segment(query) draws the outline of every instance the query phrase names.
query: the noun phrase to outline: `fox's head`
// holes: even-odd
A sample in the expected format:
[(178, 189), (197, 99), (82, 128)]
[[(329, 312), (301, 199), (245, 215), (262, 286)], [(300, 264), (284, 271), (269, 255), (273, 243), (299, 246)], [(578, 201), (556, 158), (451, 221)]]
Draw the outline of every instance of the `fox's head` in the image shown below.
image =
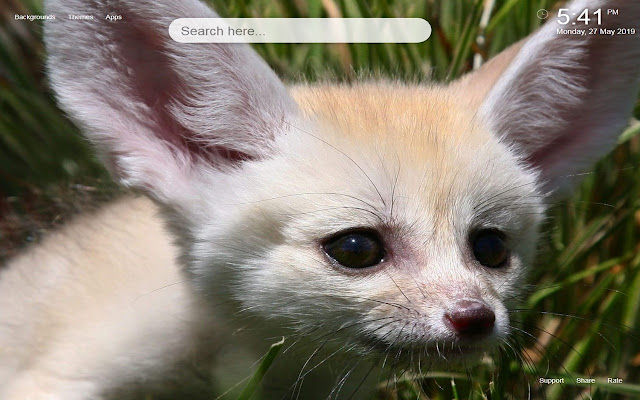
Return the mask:
[[(48, 12), (66, 14), (124, 15), (121, 22), (59, 20), (46, 25), (49, 74), (60, 103), (97, 147), (107, 167), (124, 186), (144, 191), (162, 206), (180, 249), (185, 272), (204, 297), (229, 296), (242, 308), (300, 331), (333, 332), (363, 351), (392, 349), (405, 355), (424, 354), (423, 362), (467, 362), (505, 339), (509, 332), (508, 301), (518, 295), (534, 255), (540, 222), (549, 203), (569, 193), (577, 182), (574, 177), (613, 147), (636, 99), (640, 69), (639, 35), (619, 37), (561, 35), (552, 21), (527, 39), (511, 47), (478, 70), (450, 84), (408, 85), (395, 82), (372, 82), (348, 85), (301, 85), (288, 89), (247, 44), (184, 44), (171, 41), (167, 29), (173, 18), (217, 16), (197, 0), (165, 1), (99, 1), (87, 6), (83, 1), (51, 1)], [(608, 29), (629, 25), (640, 16), (640, 3), (620, 1), (574, 1), (569, 10), (610, 6), (625, 11), (614, 19), (604, 21)]]

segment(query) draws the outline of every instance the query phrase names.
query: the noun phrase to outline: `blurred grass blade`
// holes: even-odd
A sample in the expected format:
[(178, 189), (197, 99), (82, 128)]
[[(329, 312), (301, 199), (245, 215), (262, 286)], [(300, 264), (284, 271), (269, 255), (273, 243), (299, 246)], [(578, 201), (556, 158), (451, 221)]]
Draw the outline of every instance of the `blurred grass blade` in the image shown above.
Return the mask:
[(244, 389), (238, 397), (237, 400), (249, 400), (255, 391), (278, 354), (285, 341), (284, 337), (279, 342), (273, 343), (254, 374), (249, 381)]
[(620, 136), (618, 140), (618, 145), (628, 142), (630, 140), (640, 134), (640, 121), (634, 120), (631, 126), (624, 131)]
[(477, 32), (477, 23), (480, 17), (482, 8), (483, 0), (476, 0), (473, 6), (472, 12), (468, 16), (464, 29), (455, 51), (453, 60), (450, 65), (448, 73), (448, 79), (450, 80), (456, 78), (461, 73), (463, 61), (466, 59), (470, 52), (472, 44)]

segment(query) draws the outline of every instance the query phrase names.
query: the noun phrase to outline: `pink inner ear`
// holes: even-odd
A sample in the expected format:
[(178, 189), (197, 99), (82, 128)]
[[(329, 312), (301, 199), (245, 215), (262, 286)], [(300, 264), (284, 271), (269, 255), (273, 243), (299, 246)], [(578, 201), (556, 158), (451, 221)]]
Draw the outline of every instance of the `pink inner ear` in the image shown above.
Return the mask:
[(222, 169), (233, 168), (243, 161), (266, 157), (273, 153), (274, 138), (283, 128), (283, 121), (297, 113), (297, 106), (279, 79), (247, 44), (188, 44), (173, 42), (168, 33), (168, 26), (174, 19), (186, 16), (216, 18), (216, 14), (198, 0), (155, 2), (151, 0), (125, 0), (97, 2), (67, 0), (66, 6), (52, 0), (49, 12), (64, 15), (69, 7), (81, 13), (106, 15), (116, 6), (127, 23), (113, 23), (100, 19), (88, 24), (83, 21), (62, 19), (45, 25), (45, 38), (49, 54), (48, 66), (52, 83), (61, 105), (84, 129), (86, 135), (100, 148), (103, 157), (121, 182), (128, 186), (142, 188), (160, 198), (169, 199), (178, 186), (184, 189), (193, 177), (207, 173), (212, 167)]
[(594, 107), (590, 104), (584, 105), (573, 114), (583, 116), (583, 118), (574, 118), (569, 126), (559, 132), (555, 140), (535, 150), (527, 160), (542, 172), (541, 177), (545, 182), (548, 190), (559, 190), (557, 197), (563, 196), (580, 181), (584, 172), (588, 171), (592, 164), (614, 147), (619, 133), (623, 130), (627, 123), (626, 117), (630, 112), (629, 107), (618, 99), (618, 102), (613, 101), (609, 104)]
[[(170, 112), (172, 104), (185, 104), (185, 93), (188, 89), (172, 65), (168, 50), (164, 44), (164, 33), (145, 28), (145, 20), (138, 18), (135, 22), (124, 24), (113, 24), (113, 35), (119, 39), (111, 43), (117, 43), (117, 49), (113, 54), (118, 53), (119, 57), (110, 68), (120, 69), (120, 77), (128, 81), (126, 86), (129, 90), (127, 97), (145, 104), (150, 111), (147, 121), (140, 121), (149, 125), (149, 131), (155, 135), (155, 140), (159, 139), (166, 143), (171, 151), (178, 151), (182, 157), (187, 158), (193, 162), (203, 162), (215, 166), (220, 162), (233, 164), (255, 158), (249, 154), (217, 145), (210, 145), (198, 139), (198, 135), (179, 123)], [(110, 106), (116, 109), (126, 107), (120, 100), (114, 100)], [(131, 110), (120, 109), (123, 115)]]
[(585, 158), (584, 153), (586, 150), (593, 147), (593, 137), (579, 135), (574, 133), (581, 131), (571, 129), (571, 131), (563, 134), (553, 141), (539, 148), (528, 157), (526, 159), (527, 164), (534, 166), (541, 173), (540, 178), (547, 190), (554, 191), (568, 184), (572, 186), (571, 175), (578, 172), (575, 168), (575, 164), (579, 158)]
[[(600, 158), (613, 148), (619, 134), (626, 124), (637, 97), (640, 74), (640, 44), (637, 37), (612, 37), (593, 35), (583, 38), (572, 35), (556, 34), (557, 22), (550, 21), (526, 41), (485, 98), (480, 111), (495, 133), (524, 159), (528, 165), (540, 171), (541, 190), (553, 194), (555, 199), (570, 193), (579, 181), (580, 174), (586, 171)], [(608, 20), (610, 30), (630, 23), (640, 10), (640, 2), (628, 2), (624, 17)], [(571, 7), (579, 9), (580, 3), (573, 2)]]

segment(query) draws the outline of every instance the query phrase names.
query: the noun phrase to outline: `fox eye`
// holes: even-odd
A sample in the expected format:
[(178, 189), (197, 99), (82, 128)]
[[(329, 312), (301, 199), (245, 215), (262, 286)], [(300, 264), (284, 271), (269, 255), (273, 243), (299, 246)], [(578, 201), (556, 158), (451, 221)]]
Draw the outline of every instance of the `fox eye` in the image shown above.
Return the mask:
[(508, 251), (504, 242), (504, 235), (500, 231), (489, 229), (491, 230), (483, 230), (478, 233), (473, 240), (472, 247), (474, 256), (479, 263), (490, 268), (498, 268), (503, 266), (506, 262), (508, 255)]
[(370, 267), (379, 264), (384, 260), (385, 254), (383, 243), (376, 233), (367, 231), (352, 231), (331, 238), (323, 244), (323, 249), (328, 256), (344, 267), (357, 269)]

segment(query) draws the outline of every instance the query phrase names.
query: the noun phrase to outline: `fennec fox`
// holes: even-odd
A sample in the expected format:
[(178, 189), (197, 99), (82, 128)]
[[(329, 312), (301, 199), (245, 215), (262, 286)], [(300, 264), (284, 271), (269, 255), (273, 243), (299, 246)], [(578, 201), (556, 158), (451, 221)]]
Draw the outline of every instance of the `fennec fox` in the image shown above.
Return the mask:
[[(44, 25), (49, 77), (60, 105), (92, 141), (106, 166), (123, 186), (141, 191), (149, 197), (126, 197), (93, 214), (80, 217), (10, 262), (0, 277), (0, 399), (69, 399), (123, 398), (174, 383), (181, 393), (202, 394), (187, 377), (194, 362), (204, 369), (215, 360), (215, 349), (229, 338), (233, 319), (255, 318), (254, 328), (265, 326), (285, 336), (330, 336), (355, 358), (388, 352), (416, 369), (455, 368), (472, 363), (504, 342), (511, 329), (506, 306), (521, 288), (536, 247), (539, 226), (547, 204), (568, 194), (577, 182), (575, 176), (612, 148), (635, 103), (640, 73), (640, 36), (562, 35), (560, 22), (553, 20), (476, 71), (448, 85), (410, 85), (390, 81), (343, 85), (303, 85), (287, 88), (247, 44), (182, 44), (170, 40), (167, 29), (173, 18), (217, 16), (198, 0), (128, 0), (100, 1), (60, 0), (46, 2), (46, 13), (60, 16)], [(569, 16), (586, 8), (618, 8), (619, 16), (602, 21), (605, 28), (627, 27), (640, 18), (640, 1), (600, 1), (571, 2)], [(91, 21), (66, 19), (67, 14), (99, 16)], [(114, 12), (124, 19), (113, 23), (101, 17)]]

